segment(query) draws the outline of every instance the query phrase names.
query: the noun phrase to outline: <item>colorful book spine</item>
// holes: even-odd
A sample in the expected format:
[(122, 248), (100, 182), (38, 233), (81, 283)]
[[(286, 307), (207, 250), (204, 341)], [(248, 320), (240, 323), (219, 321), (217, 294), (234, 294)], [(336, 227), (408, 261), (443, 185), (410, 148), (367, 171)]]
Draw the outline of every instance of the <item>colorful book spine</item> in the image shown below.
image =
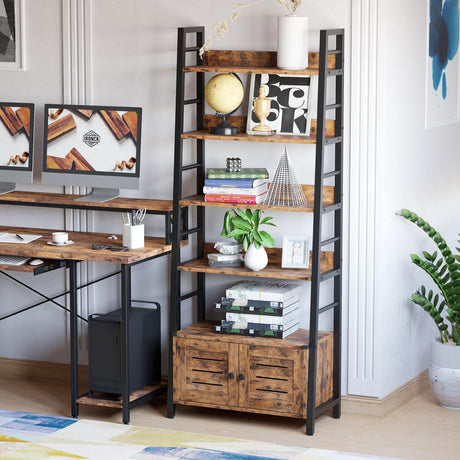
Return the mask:
[(208, 194), (214, 194), (237, 195), (243, 195), (256, 196), (261, 194), (267, 191), (267, 183), (254, 187), (243, 188), (235, 187), (221, 187), (203, 186), (203, 193)]
[(228, 171), (224, 168), (209, 168), (207, 171), (208, 175), (208, 179), (267, 179), (269, 176), (268, 172), (266, 168), (244, 168), (237, 172), (232, 172)]
[(257, 204), (261, 203), (265, 200), (266, 192), (258, 196), (240, 195), (213, 194), (205, 194), (205, 201), (208, 202), (235, 203), (233, 204)]
[(205, 179), (204, 184), (205, 186), (214, 187), (228, 187), (245, 188), (249, 188), (256, 187), (265, 183), (266, 183), (266, 179), (211, 179), (207, 178), (209, 179)]
[(226, 289), (226, 298), (240, 299), (267, 300), (289, 303), (293, 298), (300, 299), (301, 291), (301, 286), (299, 285), (287, 283), (277, 283), (258, 281), (243, 281), (231, 287)]

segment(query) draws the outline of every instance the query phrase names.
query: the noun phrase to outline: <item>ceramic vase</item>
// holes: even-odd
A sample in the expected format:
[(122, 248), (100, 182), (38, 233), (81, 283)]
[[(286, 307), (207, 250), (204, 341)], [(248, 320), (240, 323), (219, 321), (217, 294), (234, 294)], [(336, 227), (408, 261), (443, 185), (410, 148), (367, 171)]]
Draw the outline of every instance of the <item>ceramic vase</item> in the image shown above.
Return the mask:
[(308, 67), (308, 17), (293, 15), (288, 15), (278, 18), (277, 66), (282, 69), (291, 70), (301, 70)]
[(247, 268), (253, 271), (258, 271), (266, 267), (268, 263), (268, 257), (264, 247), (262, 245), (258, 248), (255, 247), (254, 243), (249, 245), (249, 246), (244, 257), (244, 263)]
[(435, 395), (441, 406), (452, 409), (460, 410), (460, 346), (451, 343), (445, 344), (441, 343), (439, 339), (434, 339), (431, 344), (431, 355), (428, 372), (431, 387)]

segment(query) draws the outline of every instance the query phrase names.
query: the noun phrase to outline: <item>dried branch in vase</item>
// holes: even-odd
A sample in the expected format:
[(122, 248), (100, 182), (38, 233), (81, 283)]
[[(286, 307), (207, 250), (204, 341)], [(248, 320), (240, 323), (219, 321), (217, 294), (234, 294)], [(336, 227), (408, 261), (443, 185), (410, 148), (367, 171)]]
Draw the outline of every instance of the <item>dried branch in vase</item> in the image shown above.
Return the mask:
[[(234, 22), (240, 15), (243, 9), (248, 7), (253, 6), (266, 0), (255, 0), (249, 3), (239, 3), (235, 5), (232, 9), (232, 14), (230, 18), (231, 19), (225, 18), (219, 21), (212, 26), (212, 30), (216, 35), (217, 39), (221, 39), (225, 36), (229, 29), (228, 25), (229, 21)], [(278, 3), (282, 5), (289, 14), (293, 14), (301, 4), (303, 0), (274, 0)], [(201, 48), (199, 52), (200, 57), (202, 58), (204, 53), (210, 49), (212, 45), (212, 41), (211, 37), (207, 37), (205, 44)]]

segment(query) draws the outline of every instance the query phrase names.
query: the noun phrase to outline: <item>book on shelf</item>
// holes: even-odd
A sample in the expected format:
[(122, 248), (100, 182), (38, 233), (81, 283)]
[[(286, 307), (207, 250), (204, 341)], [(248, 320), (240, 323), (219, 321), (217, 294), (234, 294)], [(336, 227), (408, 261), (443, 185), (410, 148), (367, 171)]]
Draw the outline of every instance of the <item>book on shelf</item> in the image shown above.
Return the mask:
[(240, 195), (257, 196), (264, 193), (268, 190), (268, 185), (266, 182), (256, 187), (223, 187), (203, 186), (203, 194), (217, 194), (236, 195)]
[(233, 172), (229, 171), (225, 168), (207, 168), (207, 175), (208, 179), (267, 179), (269, 176), (268, 172), (266, 168), (243, 168), (239, 171), (235, 171)]
[(266, 179), (233, 179), (229, 178), (221, 179), (210, 179), (208, 178), (204, 180), (204, 186), (215, 187), (222, 187), (251, 188), (259, 186), (266, 183)]
[(216, 194), (207, 194), (204, 196), (205, 202), (235, 203), (240, 204), (258, 204), (262, 203), (265, 199), (267, 192), (265, 192), (257, 196), (245, 195), (238, 195)]
[(207, 256), (209, 260), (218, 261), (228, 261), (239, 260), (243, 260), (243, 257), (241, 253), (233, 254), (212, 253), (208, 253)]
[(281, 302), (292, 303), (292, 299), (299, 300), (301, 293), (301, 286), (297, 284), (288, 283), (257, 281), (242, 281), (229, 288), (226, 289), (226, 298), (241, 299), (266, 300)]
[(286, 327), (290, 327), (296, 323), (299, 324), (300, 308), (301, 307), (297, 307), (288, 314), (282, 316), (262, 315), (230, 312), (226, 312), (225, 321), (230, 321), (235, 323), (235, 327), (240, 328), (247, 328), (249, 323), (263, 324), (274, 325), (282, 325)]
[(273, 338), (283, 339), (295, 332), (299, 329), (299, 325), (293, 325), (291, 328), (282, 330), (266, 330), (250, 328), (245, 328), (239, 329), (230, 324), (225, 323), (223, 324), (219, 324), (214, 326), (214, 333), (236, 335), (251, 336)]
[(222, 297), (220, 302), (216, 303), (215, 306), (216, 311), (226, 312), (249, 313), (277, 316), (282, 316), (283, 314), (287, 314), (292, 310), (300, 306), (300, 299), (293, 299), (292, 303), (247, 299), (239, 301), (241, 299), (234, 299)]
[(232, 329), (236, 329), (245, 330), (243, 329), (262, 331), (272, 331), (281, 332), (289, 330), (289, 331), (293, 332), (299, 328), (299, 322), (293, 323), (289, 325), (276, 324), (262, 323), (252, 323), (250, 322), (245, 325), (245, 327), (241, 327), (237, 322), (223, 320), (220, 325), (226, 328), (231, 327)]

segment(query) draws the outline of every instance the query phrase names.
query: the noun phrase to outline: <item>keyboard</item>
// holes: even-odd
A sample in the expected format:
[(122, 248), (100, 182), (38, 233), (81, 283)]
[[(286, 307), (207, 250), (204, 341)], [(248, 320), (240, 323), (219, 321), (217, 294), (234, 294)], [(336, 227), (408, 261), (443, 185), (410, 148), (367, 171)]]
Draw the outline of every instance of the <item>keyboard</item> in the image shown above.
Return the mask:
[(29, 261), (30, 257), (21, 256), (5, 255), (0, 255), (0, 266), (1, 264), (10, 265), (22, 265)]

